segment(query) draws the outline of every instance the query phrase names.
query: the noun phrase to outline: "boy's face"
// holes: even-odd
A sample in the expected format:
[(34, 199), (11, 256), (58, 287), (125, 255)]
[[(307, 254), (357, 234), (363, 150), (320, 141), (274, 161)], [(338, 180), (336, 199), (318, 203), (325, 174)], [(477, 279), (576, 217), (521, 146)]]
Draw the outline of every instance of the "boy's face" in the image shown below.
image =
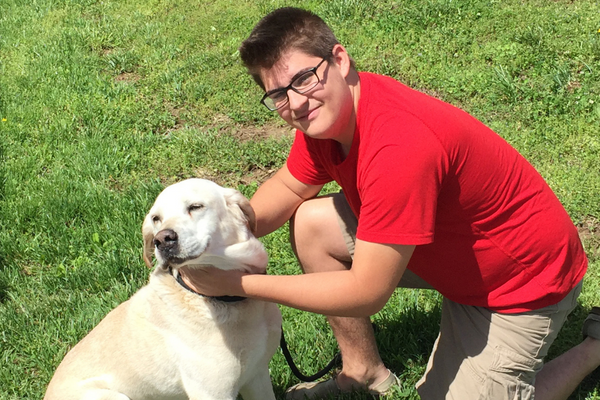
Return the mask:
[[(289, 101), (285, 106), (277, 110), (280, 116), (291, 126), (316, 139), (334, 139), (343, 144), (351, 145), (355, 125), (354, 102), (354, 93), (346, 78), (350, 70), (343, 58), (336, 55), (341, 51), (347, 56), (342, 46), (337, 45), (333, 52), (334, 61), (322, 63), (316, 71), (318, 77), (321, 81), (313, 89), (303, 94), (297, 93), (290, 89), (287, 93)], [(301, 73), (317, 66), (322, 59), (296, 50), (291, 50), (283, 54), (280, 60), (269, 69), (261, 69), (260, 75), (267, 92), (287, 86)]]

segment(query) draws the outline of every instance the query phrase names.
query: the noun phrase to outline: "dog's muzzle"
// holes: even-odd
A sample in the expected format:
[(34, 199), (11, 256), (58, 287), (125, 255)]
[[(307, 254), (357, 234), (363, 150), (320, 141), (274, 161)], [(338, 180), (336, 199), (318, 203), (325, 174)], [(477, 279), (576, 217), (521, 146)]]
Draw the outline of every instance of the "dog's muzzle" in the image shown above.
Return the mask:
[(153, 239), (153, 243), (160, 252), (164, 254), (172, 254), (178, 250), (178, 235), (174, 230), (170, 229), (165, 229), (158, 232)]
[(161, 258), (167, 260), (171, 263), (176, 264), (180, 264), (188, 260), (187, 258), (183, 258), (179, 256), (180, 252), (179, 240), (177, 232), (171, 229), (165, 229), (158, 232), (155, 236), (153, 240), (153, 244), (160, 254)]

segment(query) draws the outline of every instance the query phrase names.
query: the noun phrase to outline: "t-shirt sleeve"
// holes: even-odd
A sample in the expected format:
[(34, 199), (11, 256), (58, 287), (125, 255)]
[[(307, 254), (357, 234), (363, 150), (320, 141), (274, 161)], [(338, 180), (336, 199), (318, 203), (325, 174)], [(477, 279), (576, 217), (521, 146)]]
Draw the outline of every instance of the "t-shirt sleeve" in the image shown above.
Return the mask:
[[(395, 129), (395, 140), (378, 146), (366, 160), (360, 161), (367, 163), (358, 179), (361, 180), (360, 189), (361, 204), (357, 237), (362, 240), (381, 243), (416, 245), (427, 244), (433, 242), (438, 197), (448, 168), (448, 158), (438, 138), (422, 123), (414, 117), (407, 117), (402, 119), (401, 129), (397, 128), (398, 124), (388, 123), (379, 129)], [(380, 137), (390, 137), (389, 133), (384, 133)]]
[(297, 179), (305, 184), (314, 185), (321, 185), (329, 182), (333, 180), (329, 173), (326, 170), (320, 160), (321, 155), (321, 151), (313, 146), (307, 141), (303, 132), (297, 130), (295, 136), (287, 161), (287, 166), (291, 174)]

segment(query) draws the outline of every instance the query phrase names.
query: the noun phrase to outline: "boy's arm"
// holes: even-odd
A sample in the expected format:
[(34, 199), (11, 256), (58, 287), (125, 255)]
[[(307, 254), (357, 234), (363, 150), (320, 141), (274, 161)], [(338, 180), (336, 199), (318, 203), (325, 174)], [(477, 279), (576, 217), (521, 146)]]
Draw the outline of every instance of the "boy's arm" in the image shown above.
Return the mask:
[(276, 230), (289, 220), (299, 205), (306, 200), (316, 196), (324, 185), (308, 185), (303, 183), (298, 180), (291, 174), (285, 164), (276, 174), (260, 186), (250, 201), (256, 215), (257, 225), (257, 232), (254, 234), (258, 237), (266, 235)]
[(225, 292), (239, 295), (274, 302), (306, 311), (330, 316), (351, 317), (364, 317), (372, 315), (380, 311), (389, 299), (405, 271), (415, 247), (411, 245), (394, 245), (365, 242), (357, 239), (354, 261), (351, 269), (346, 270), (296, 275), (243, 275)]
[(211, 296), (233, 295), (253, 298), (277, 303), (310, 312), (332, 316), (351, 317), (365, 317), (377, 313), (386, 304), (401, 278), (415, 249), (415, 245), (395, 245), (366, 242), (357, 239), (354, 262), (351, 269), (346, 270), (295, 275), (271, 275), (247, 274), (240, 271), (226, 271), (213, 268), (203, 268), (196, 270), (194, 274), (189, 276), (189, 284), (199, 292)]

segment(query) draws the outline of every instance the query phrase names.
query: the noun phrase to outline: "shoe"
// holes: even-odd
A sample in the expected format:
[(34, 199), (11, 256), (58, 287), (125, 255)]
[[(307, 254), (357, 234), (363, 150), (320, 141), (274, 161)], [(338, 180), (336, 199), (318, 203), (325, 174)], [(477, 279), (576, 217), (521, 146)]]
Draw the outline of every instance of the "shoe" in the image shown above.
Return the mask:
[(600, 340), (600, 307), (593, 307), (590, 312), (589, 316), (585, 320), (582, 329), (582, 333), (584, 338), (588, 337), (588, 336), (598, 340)]
[(376, 396), (384, 396), (392, 392), (393, 388), (401, 386), (401, 382), (399, 378), (388, 369), (389, 373), (387, 378), (376, 386), (371, 388), (368, 390), (369, 394)]
[[(331, 378), (327, 380), (318, 382), (306, 382), (295, 385), (287, 389), (285, 395), (286, 400), (301, 400), (332, 399), (343, 393), (336, 383), (335, 378)], [(401, 385), (399, 378), (388, 369), (389, 373), (385, 380), (380, 383), (376, 386), (368, 389), (368, 393), (374, 396), (380, 396), (385, 395), (392, 391), (393, 388)]]
[(325, 399), (335, 398), (334, 396), (341, 394), (341, 391), (337, 385), (334, 378), (331, 378), (327, 380), (318, 382), (305, 382), (297, 384), (287, 389), (285, 393), (285, 399), (288, 400)]

